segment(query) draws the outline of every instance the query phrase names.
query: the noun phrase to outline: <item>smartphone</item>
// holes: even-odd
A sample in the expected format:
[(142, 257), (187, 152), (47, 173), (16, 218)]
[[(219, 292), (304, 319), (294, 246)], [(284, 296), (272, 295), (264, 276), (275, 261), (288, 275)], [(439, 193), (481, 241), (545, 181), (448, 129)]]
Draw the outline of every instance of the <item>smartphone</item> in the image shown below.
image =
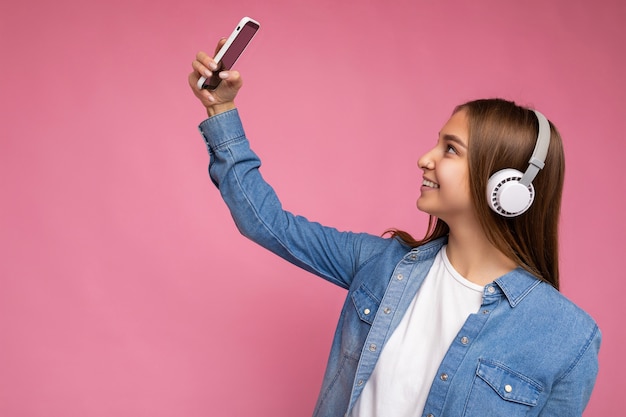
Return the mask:
[(226, 70), (230, 70), (257, 32), (260, 26), (258, 22), (248, 17), (244, 17), (238, 24), (225, 43), (220, 49), (214, 58), (219, 68), (215, 71), (209, 79), (202, 77), (198, 80), (198, 89), (206, 88), (210, 90), (215, 90), (218, 86), (221, 80), (217, 74), (221, 71)]

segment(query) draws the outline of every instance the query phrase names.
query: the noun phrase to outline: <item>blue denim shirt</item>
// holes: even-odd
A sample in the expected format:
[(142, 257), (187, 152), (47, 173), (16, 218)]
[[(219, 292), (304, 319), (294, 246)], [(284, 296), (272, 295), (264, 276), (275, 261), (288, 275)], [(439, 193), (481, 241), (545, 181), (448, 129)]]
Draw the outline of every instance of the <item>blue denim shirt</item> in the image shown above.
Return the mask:
[[(346, 415), (355, 403), (372, 372), (383, 348), (419, 289), (445, 239), (440, 239), (412, 250), (397, 240), (362, 233), (342, 232), (285, 211), (272, 188), (264, 181), (259, 171), (260, 160), (250, 148), (236, 109), (205, 120), (199, 127), (210, 154), (209, 174), (229, 208), (240, 233), (294, 264), (348, 290), (338, 323), (314, 416), (333, 417)], [(548, 416), (581, 416), (591, 394), (598, 370), (598, 356), (601, 334), (594, 320), (548, 284), (519, 268), (485, 286), (481, 310), (469, 316), (448, 350), (433, 381), (422, 416), (437, 417)]]

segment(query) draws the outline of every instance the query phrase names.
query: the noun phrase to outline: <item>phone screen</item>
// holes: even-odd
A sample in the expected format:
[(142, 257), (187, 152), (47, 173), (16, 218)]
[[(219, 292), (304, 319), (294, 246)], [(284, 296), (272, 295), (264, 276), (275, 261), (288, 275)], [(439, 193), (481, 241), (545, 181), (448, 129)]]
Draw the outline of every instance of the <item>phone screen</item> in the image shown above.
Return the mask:
[(218, 69), (214, 71), (212, 76), (206, 85), (210, 90), (214, 90), (219, 84), (221, 80), (217, 75), (220, 71), (231, 69), (234, 64), (254, 36), (259, 27), (259, 25), (253, 22), (248, 22), (240, 28), (239, 32), (220, 60)]

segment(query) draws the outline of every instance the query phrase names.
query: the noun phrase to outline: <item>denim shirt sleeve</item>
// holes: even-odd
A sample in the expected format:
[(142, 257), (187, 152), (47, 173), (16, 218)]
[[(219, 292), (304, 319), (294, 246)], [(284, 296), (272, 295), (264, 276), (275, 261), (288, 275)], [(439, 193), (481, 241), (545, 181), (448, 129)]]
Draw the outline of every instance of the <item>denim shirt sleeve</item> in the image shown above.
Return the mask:
[(218, 188), (240, 232), (245, 236), (299, 267), (324, 278), (341, 287), (348, 288), (354, 276), (361, 264), (381, 250), (387, 239), (370, 235), (339, 231), (333, 228), (326, 227), (284, 210), (273, 188), (265, 182), (259, 170), (261, 163), (257, 155), (251, 150), (236, 109), (209, 118), (200, 124), (199, 128), (207, 146), (210, 157), (209, 172), (212, 181)]

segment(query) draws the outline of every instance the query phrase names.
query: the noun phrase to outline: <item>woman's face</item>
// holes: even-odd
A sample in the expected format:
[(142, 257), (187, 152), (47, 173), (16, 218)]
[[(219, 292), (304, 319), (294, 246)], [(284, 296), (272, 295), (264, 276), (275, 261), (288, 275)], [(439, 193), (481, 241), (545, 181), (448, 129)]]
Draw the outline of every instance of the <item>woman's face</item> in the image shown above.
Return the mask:
[(424, 171), (421, 189), (421, 194), (417, 201), (418, 209), (443, 220), (452, 228), (455, 222), (467, 220), (469, 216), (473, 216), (473, 209), (469, 189), (468, 144), (469, 132), (467, 115), (465, 110), (460, 110), (454, 114), (442, 128), (435, 146), (418, 160), (418, 166)]

